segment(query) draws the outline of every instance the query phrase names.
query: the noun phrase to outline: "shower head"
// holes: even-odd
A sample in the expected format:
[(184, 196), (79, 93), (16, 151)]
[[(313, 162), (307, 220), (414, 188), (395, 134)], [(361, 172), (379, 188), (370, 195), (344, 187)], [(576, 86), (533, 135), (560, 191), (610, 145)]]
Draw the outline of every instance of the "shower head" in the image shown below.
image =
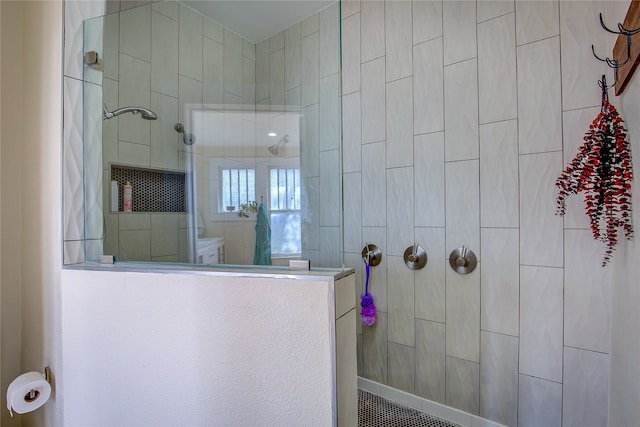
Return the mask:
[(111, 112), (108, 111), (106, 105), (105, 105), (103, 109), (104, 115), (104, 119), (110, 119), (124, 113), (140, 114), (142, 119), (149, 120), (157, 120), (157, 115), (152, 111), (143, 107), (131, 106), (118, 109)]
[(278, 155), (280, 146), (281, 146), (289, 142), (289, 135), (285, 135), (279, 142), (268, 147), (268, 151), (273, 155)]

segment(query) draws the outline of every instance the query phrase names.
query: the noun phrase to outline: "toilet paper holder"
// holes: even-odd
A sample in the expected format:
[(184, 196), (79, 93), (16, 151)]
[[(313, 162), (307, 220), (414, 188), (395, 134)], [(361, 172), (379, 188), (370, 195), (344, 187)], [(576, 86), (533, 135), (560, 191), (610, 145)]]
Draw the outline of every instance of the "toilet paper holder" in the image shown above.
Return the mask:
[[(39, 396), (40, 393), (36, 390), (30, 390), (27, 396), (25, 396), (25, 400), (29, 402), (36, 400)], [(48, 365), (44, 367), (44, 372), (42, 373), (46, 381), (51, 385), (52, 380), (51, 371), (51, 370)]]

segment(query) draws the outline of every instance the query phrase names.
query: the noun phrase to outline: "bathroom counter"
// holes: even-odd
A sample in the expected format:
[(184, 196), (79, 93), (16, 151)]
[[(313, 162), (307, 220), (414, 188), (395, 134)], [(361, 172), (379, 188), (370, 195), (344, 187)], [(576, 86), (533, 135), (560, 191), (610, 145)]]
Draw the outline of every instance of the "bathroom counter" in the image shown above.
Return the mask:
[(354, 269), (314, 269), (310, 271), (291, 271), (286, 268), (243, 266), (193, 266), (117, 263), (112, 265), (86, 264), (65, 267), (62, 272), (62, 332), (63, 372), (56, 374), (63, 379), (65, 424), (70, 426), (89, 425), (299, 425), (348, 426), (357, 424), (355, 277)]

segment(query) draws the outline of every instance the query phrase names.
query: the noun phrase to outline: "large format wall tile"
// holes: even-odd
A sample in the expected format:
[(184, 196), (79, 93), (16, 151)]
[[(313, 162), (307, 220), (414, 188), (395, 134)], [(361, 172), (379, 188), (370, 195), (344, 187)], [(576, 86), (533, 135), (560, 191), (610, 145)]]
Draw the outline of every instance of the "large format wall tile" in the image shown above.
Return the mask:
[(417, 44), (437, 38), (442, 37), (442, 0), (431, 1), (413, 0), (412, 5), (413, 29), (413, 43)]
[[(269, 98), (269, 83), (270, 79), (269, 72), (269, 59), (270, 55), (269, 50), (269, 41), (268, 39), (256, 45), (256, 102), (262, 101)], [(317, 43), (316, 45), (316, 58), (317, 56)], [(205, 74), (205, 80), (209, 80), (208, 79)], [(222, 67), (222, 61), (220, 65)], [(302, 52), (304, 52), (303, 48)]]
[(303, 38), (301, 43), (302, 49), (301, 84), (302, 90), (301, 94), (302, 98), (302, 105), (306, 106), (317, 103), (319, 98), (318, 87), (319, 80), (318, 61), (318, 33), (316, 31), (307, 37)]
[(460, 0), (443, 1), (443, 26), (444, 48), (444, 64), (447, 65), (473, 58), (477, 56), (476, 21), (476, 2)]
[(178, 121), (178, 100), (173, 97), (154, 92), (151, 92), (151, 109), (157, 114), (158, 118), (151, 128), (151, 140), (150, 155), (151, 166), (155, 168), (177, 170), (179, 167), (179, 146), (182, 142), (173, 128)]
[[(137, 105), (149, 108), (150, 102), (150, 65), (149, 63), (127, 55), (121, 54), (120, 59), (119, 94), (119, 106)], [(124, 141), (141, 144), (149, 144), (150, 140), (150, 121), (141, 119), (140, 116), (131, 114), (124, 114), (118, 117), (119, 125), (119, 140)]]
[(563, 383), (563, 427), (600, 426), (604, 427), (608, 425), (607, 421), (609, 386), (609, 356), (606, 354), (565, 347), (564, 356), (565, 371)]
[(519, 227), (519, 222), (518, 151), (517, 120), (480, 125), (480, 199), (482, 227)]
[(480, 379), (480, 416), (487, 419), (506, 425), (513, 426), (517, 425), (518, 393), (518, 338), (483, 331), (481, 336)]
[(475, 362), (479, 362), (480, 344), (480, 272), (481, 266), (479, 262), (475, 271), (466, 275), (460, 275), (450, 268), (446, 268), (446, 355)]
[(437, 39), (414, 46), (413, 53), (413, 92), (414, 114), (414, 127), (413, 131), (416, 135), (444, 130), (444, 111), (443, 107), (444, 99), (442, 52), (442, 38)]
[(518, 405), (518, 427), (558, 427), (562, 426), (562, 400), (563, 388), (562, 384), (526, 375), (519, 375), (519, 382)]
[(479, 0), (477, 3), (477, 18), (478, 24), (488, 20), (508, 14), (514, 12), (514, 2), (510, 1), (494, 0)]
[[(564, 167), (573, 160), (584, 142), (583, 138), (590, 125), (600, 112), (600, 106), (576, 110), (568, 111), (563, 112), (563, 153)], [(566, 201), (566, 212), (564, 216), (564, 222), (565, 228), (582, 228), (586, 229), (590, 228), (589, 217), (585, 214), (584, 195), (582, 193), (569, 197)]]
[[(318, 259), (311, 259), (310, 262), (315, 264), (331, 266), (337, 265), (341, 265), (342, 262), (340, 254), (342, 253), (341, 242), (341, 230), (339, 226), (320, 226), (320, 238), (319, 255)], [(248, 251), (252, 254), (253, 250), (251, 244)], [(250, 264), (250, 261), (243, 263), (246, 264)]]
[(520, 154), (553, 151), (562, 149), (562, 135), (560, 55), (560, 46), (558, 36), (548, 39), (518, 47), (517, 52), (518, 69), (517, 73), (518, 85), (519, 150)]
[(559, 12), (558, 1), (519, 0), (515, 2), (517, 38), (517, 44), (520, 45), (526, 44), (559, 35)]
[(94, 173), (86, 173), (84, 178), (85, 222), (85, 239), (102, 239), (104, 233), (103, 228), (103, 175), (97, 171), (102, 171), (102, 126), (103, 122), (102, 105), (102, 87), (91, 83), (84, 83), (84, 146), (83, 153), (85, 170)]
[[(104, 67), (103, 76), (104, 79), (108, 78), (116, 80), (118, 79), (119, 69), (119, 24), (120, 26), (119, 14), (109, 14), (104, 17), (104, 34), (102, 58)], [(83, 2), (86, 3), (99, 3), (97, 2)], [(67, 28), (65, 23), (65, 33)]]
[(386, 226), (386, 173), (380, 171), (386, 171), (385, 166), (385, 142), (367, 144), (362, 146), (362, 208), (362, 226)]
[[(224, 27), (216, 22), (210, 19), (203, 19), (203, 35), (208, 38), (220, 44), (224, 44)], [(154, 3), (154, 7), (155, 5), (158, 3)]]
[[(243, 81), (242, 88), (242, 103), (248, 109), (252, 111), (255, 107), (255, 60), (243, 56), (242, 61), (242, 77)], [(252, 113), (247, 113), (246, 117), (250, 117), (250, 121), (256, 120), (252, 117)], [(299, 99), (295, 105), (300, 105)], [(285, 105), (286, 103), (286, 97), (285, 99)]]
[(477, 98), (478, 94), (477, 65), (477, 60), (473, 59), (444, 67), (444, 87), (445, 135), (445, 161), (465, 160), (478, 158), (479, 153), (478, 140), (478, 107)]
[(516, 50), (515, 45), (515, 18), (513, 14), (509, 14), (483, 23), (478, 25), (478, 78), (480, 123), (488, 123), (503, 120), (513, 119), (517, 117)]
[(478, 363), (447, 356), (446, 359), (446, 404), (460, 410), (477, 415), (479, 414), (479, 365)]
[(119, 252), (120, 260), (125, 261), (129, 260), (142, 261), (151, 261), (150, 252), (150, 230), (137, 230), (123, 231), (121, 230), (119, 234)]
[(520, 156), (520, 264), (529, 265), (563, 267), (563, 226), (562, 217), (556, 215), (556, 194), (555, 182), (556, 178), (561, 172), (561, 152), (554, 152), (541, 154)]
[(319, 108), (318, 103), (302, 108), (303, 116), (301, 122), (301, 134), (303, 143), (305, 148), (301, 154), (301, 173), (303, 177), (319, 176)]
[(476, 257), (481, 258), (479, 213), (480, 213), (479, 200), (479, 164), (478, 160), (445, 163), (446, 181), (446, 253), (450, 254), (453, 250), (464, 245), (474, 251)]
[[(279, 109), (284, 103), (284, 92), (285, 88), (284, 84), (285, 76), (284, 50), (280, 49), (270, 54), (270, 103), (272, 108)], [(229, 91), (229, 78), (225, 78), (225, 91)], [(242, 83), (241, 79), (237, 79), (240, 81), (236, 81), (231, 85), (236, 86), (239, 84), (239, 89), (241, 90)], [(228, 49), (225, 46), (225, 69), (227, 69), (227, 58), (230, 56), (226, 53)], [(228, 77), (233, 75), (229, 72)], [(241, 62), (241, 56), (238, 56)]]
[[(200, 109), (203, 101), (203, 92), (202, 83), (196, 80), (180, 75), (179, 78), (179, 86), (180, 90), (179, 99), (179, 121), (184, 124), (187, 129), (190, 124), (195, 124), (191, 116), (186, 116), (186, 114), (191, 114), (193, 113), (192, 109), (196, 111)], [(191, 132), (198, 134), (194, 128)]]
[(340, 153), (338, 149), (329, 151), (321, 151), (319, 155), (320, 167), (320, 181), (322, 184), (320, 188), (320, 199), (319, 214), (321, 226), (340, 226), (341, 202), (341, 178), (338, 172), (340, 168)]
[(415, 324), (415, 394), (426, 399), (441, 403), (445, 403), (445, 324), (416, 319)]
[[(320, 151), (332, 150), (336, 150), (340, 148), (340, 138), (341, 134), (340, 127), (341, 122), (340, 117), (339, 73), (320, 78), (319, 126), (320, 146)], [(340, 170), (340, 166), (338, 168), (334, 170)]]
[(482, 258), (481, 283), (481, 326), (482, 330), (517, 336), (519, 335), (519, 234), (518, 228), (511, 229), (483, 228), (481, 232)]
[(361, 204), (362, 184), (362, 175), (359, 171), (355, 173), (346, 173), (343, 175), (344, 199), (344, 244), (346, 252), (360, 252), (363, 246), (361, 245), (362, 235), (362, 224), (361, 220), (362, 216)]
[(318, 31), (318, 14), (314, 14), (302, 20), (300, 24), (301, 28), (301, 37), (305, 37), (309, 35)]
[(160, 214), (150, 214), (151, 228), (150, 240), (151, 244), (151, 257), (155, 257), (173, 255), (179, 254), (178, 239), (178, 214), (171, 214), (164, 213)]
[[(595, 59), (590, 49), (584, 49), (584, 40), (590, 40), (589, 44), (593, 44), (595, 52), (602, 58), (612, 56), (611, 51), (613, 43), (609, 38), (607, 32), (602, 29), (599, 22), (599, 14), (604, 12), (606, 1), (594, 1), (582, 2), (560, 1), (560, 29), (563, 73), (562, 74), (562, 110), (569, 110), (599, 105), (601, 92), (596, 82), (600, 76), (609, 72), (609, 68), (605, 63)], [(605, 21), (611, 28), (616, 24)], [(603, 14), (606, 20), (610, 16)]]
[(224, 49), (222, 45), (207, 38), (203, 38), (203, 102), (210, 106), (215, 106), (223, 103), (224, 82), (224, 69), (223, 65)]
[(609, 352), (610, 336), (609, 308), (610, 304), (610, 288), (612, 268), (601, 268), (601, 262), (605, 249), (602, 243), (594, 240), (590, 230), (565, 230), (566, 241), (565, 262), (564, 319), (564, 345), (606, 353)]
[(381, 58), (362, 64), (362, 142), (365, 143), (381, 141), (385, 139), (386, 120), (385, 95), (385, 67), (384, 58)]
[(556, 268), (522, 266), (520, 276), (520, 373), (559, 382), (562, 382), (563, 310), (563, 286), (562, 269)]
[[(178, 97), (178, 63), (179, 59), (178, 46), (178, 23), (155, 11), (152, 14), (152, 29), (153, 39), (151, 42), (151, 90), (174, 97)], [(208, 55), (204, 55), (204, 60), (208, 60)]]
[(416, 243), (425, 249), (428, 259), (428, 263), (423, 269), (415, 271), (415, 318), (429, 320), (445, 323), (445, 268), (449, 268), (444, 256), (444, 228), (415, 228)]
[(431, 134), (414, 136), (414, 159), (415, 219), (415, 226), (444, 227), (445, 223), (445, 175), (444, 152), (444, 132), (439, 132)]
[(284, 31), (282, 31), (274, 35), (269, 39), (270, 53), (273, 53), (284, 48), (285, 39), (284, 36)]
[[(84, 239), (83, 196), (83, 157), (82, 122), (71, 118), (82, 117), (83, 100), (83, 82), (65, 76), (64, 81), (64, 158), (63, 181), (64, 215), (64, 228), (63, 233), (65, 241), (78, 240)], [(65, 262), (78, 259), (72, 256), (65, 258)]]
[(151, 62), (151, 5), (139, 7), (120, 12), (120, 52), (147, 62)]
[[(242, 97), (242, 52), (243, 42), (242, 38), (233, 32), (225, 29), (224, 34), (224, 88), (225, 92), (229, 92)], [(270, 59), (270, 88), (273, 89), (274, 76), (272, 74), (274, 70), (273, 54)], [(277, 60), (275, 63), (284, 69), (284, 53), (282, 53), (282, 65)], [(284, 92), (284, 81), (277, 87)], [(283, 75), (278, 81), (285, 80)], [(273, 96), (272, 92), (269, 96)]]
[(84, 240), (71, 240), (69, 241), (64, 241), (63, 246), (63, 261), (65, 265), (79, 264), (85, 262), (85, 258), (84, 249), (85, 244)]
[(179, 73), (196, 80), (202, 81), (202, 47), (203, 19), (201, 15), (185, 6), (181, 5), (179, 11)]
[(320, 245), (320, 225), (318, 215), (311, 215), (310, 212), (318, 212), (320, 200), (320, 186), (319, 177), (302, 178), (302, 186), (301, 190), (302, 194), (302, 217), (309, 219), (301, 223), (301, 242), (303, 252), (311, 250), (317, 250)]
[(361, 2), (361, 59), (363, 63), (385, 55), (385, 32), (380, 30), (385, 26), (385, 1), (373, 0)]
[(392, 255), (402, 256), (406, 248), (414, 243), (414, 221), (413, 196), (414, 192), (413, 185), (413, 167), (387, 169), (387, 186), (386, 190), (387, 198), (387, 231), (388, 235), (387, 242), (387, 254)]
[(401, 79), (386, 84), (386, 125), (387, 129), (386, 133), (387, 143), (387, 168), (393, 168), (413, 165), (413, 114), (412, 91), (412, 77)]
[(414, 321), (414, 280), (413, 271), (407, 269), (402, 257), (396, 256), (387, 256), (387, 280), (388, 308), (389, 312), (388, 337), (389, 341), (409, 346), (415, 346)]
[(412, 29), (412, 4), (410, 0), (399, 0), (385, 2), (385, 38), (386, 46), (391, 47), (386, 52), (386, 78), (388, 82), (410, 76), (412, 72), (412, 46), (413, 42)]
[(360, 12), (360, 0), (345, 0), (341, 2), (342, 10), (340, 15), (344, 18), (343, 19), (351, 16), (359, 12)]
[(376, 316), (376, 323), (372, 326), (363, 326), (362, 331), (362, 362), (363, 360), (362, 373), (363, 377), (383, 384), (387, 384), (387, 359), (388, 355), (387, 326), (387, 314), (383, 312), (378, 312)]
[(360, 55), (361, 45), (360, 14), (354, 14), (343, 20), (343, 26), (342, 47), (343, 51), (342, 58), (342, 94), (344, 95), (359, 91), (361, 86), (361, 72), (360, 68), (361, 62)]
[(415, 351), (414, 347), (410, 347), (392, 342), (388, 343), (388, 386), (410, 393), (414, 393), (414, 377)]
[[(301, 48), (300, 25), (298, 22), (285, 30), (285, 89), (290, 89), (301, 85), (301, 75), (300, 71), (301, 67)], [(250, 43), (245, 41), (245, 46)]]
[(339, 9), (339, 5), (337, 2), (332, 5), (322, 10), (318, 13), (319, 35), (319, 77), (321, 78), (339, 72), (339, 38), (340, 34)]
[[(118, 140), (119, 118), (116, 118), (108, 120), (102, 120), (102, 127), (103, 132), (102, 137), (102, 148), (103, 168), (108, 169), (110, 164), (111, 163), (118, 163)], [(103, 89), (102, 100), (104, 105), (111, 106), (118, 106), (118, 83), (117, 81), (105, 78), (103, 81)]]
[(362, 142), (361, 109), (361, 92), (358, 91), (342, 97), (342, 111), (343, 169), (344, 173), (356, 172), (362, 170), (361, 162)]

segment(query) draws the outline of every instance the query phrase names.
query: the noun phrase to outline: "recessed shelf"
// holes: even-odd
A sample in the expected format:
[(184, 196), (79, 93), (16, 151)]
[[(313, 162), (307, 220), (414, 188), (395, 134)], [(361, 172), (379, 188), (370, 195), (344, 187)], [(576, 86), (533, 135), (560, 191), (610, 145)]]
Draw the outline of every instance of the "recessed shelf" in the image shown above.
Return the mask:
[(132, 212), (186, 212), (186, 197), (185, 186), (186, 176), (184, 172), (142, 168), (129, 166), (112, 164), (110, 172), (111, 180), (118, 182), (118, 211), (123, 212), (122, 188), (128, 180), (132, 185)]

